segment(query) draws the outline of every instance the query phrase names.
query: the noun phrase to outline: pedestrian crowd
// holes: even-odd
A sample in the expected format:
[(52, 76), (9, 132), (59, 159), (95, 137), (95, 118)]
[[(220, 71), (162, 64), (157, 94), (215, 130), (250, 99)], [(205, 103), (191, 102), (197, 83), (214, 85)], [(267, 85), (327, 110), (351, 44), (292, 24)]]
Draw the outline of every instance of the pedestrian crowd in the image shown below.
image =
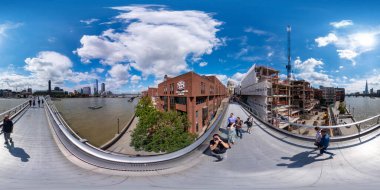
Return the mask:
[(38, 107), (43, 107), (44, 101), (42, 97), (41, 100), (39, 96), (36, 97), (33, 97), (29, 99), (29, 106), (34, 108), (35, 106), (36, 108), (36, 101), (38, 105)]
[[(243, 120), (239, 117), (235, 117), (233, 113), (231, 113), (227, 120), (227, 124), (226, 128), (227, 134), (227, 139), (222, 139), (220, 135), (219, 134), (215, 134), (214, 133), (213, 138), (210, 142), (210, 148), (212, 155), (214, 155), (218, 160), (216, 161), (220, 161), (226, 158), (227, 149), (229, 149), (236, 143), (236, 139), (238, 138), (242, 139), (243, 137), (243, 133), (247, 133), (251, 134), (251, 129), (253, 125), (253, 117), (250, 115), (243, 123)], [(245, 124), (247, 129), (245, 132), (243, 129), (243, 124)]]

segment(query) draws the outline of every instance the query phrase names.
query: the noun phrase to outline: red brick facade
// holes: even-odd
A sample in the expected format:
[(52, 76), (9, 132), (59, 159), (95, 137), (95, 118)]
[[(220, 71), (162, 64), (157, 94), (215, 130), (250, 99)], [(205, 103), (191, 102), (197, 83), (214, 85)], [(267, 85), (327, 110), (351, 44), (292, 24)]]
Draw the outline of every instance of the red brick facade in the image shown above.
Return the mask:
[(206, 128), (219, 107), (223, 99), (227, 94), (227, 88), (214, 76), (201, 76), (193, 72), (189, 72), (182, 75), (172, 78), (165, 77), (165, 81), (158, 85), (158, 97), (157, 108), (162, 111), (167, 111), (171, 110), (186, 113), (191, 124), (189, 131), (193, 133), (201, 134)]

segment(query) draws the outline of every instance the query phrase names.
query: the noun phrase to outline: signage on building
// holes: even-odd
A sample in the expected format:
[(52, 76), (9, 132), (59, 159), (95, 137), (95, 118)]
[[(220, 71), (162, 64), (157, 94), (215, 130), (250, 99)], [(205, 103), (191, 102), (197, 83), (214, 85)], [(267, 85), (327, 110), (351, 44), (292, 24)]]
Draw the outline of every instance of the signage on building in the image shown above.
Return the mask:
[(182, 81), (182, 80), (178, 82), (177, 85), (177, 93), (176, 91), (177, 95), (184, 95), (185, 92), (189, 92), (186, 90), (185, 89), (185, 81)]

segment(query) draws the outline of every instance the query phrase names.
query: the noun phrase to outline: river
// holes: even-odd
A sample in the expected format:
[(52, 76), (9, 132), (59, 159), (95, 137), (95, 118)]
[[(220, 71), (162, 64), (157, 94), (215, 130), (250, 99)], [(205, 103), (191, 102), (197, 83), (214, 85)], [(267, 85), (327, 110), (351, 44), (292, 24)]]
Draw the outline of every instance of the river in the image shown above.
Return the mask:
[(357, 121), (365, 119), (369, 117), (374, 116), (380, 114), (380, 98), (360, 97), (346, 97), (345, 101), (346, 103), (347, 109), (350, 109), (350, 112), (353, 113), (354, 117)]
[[(99, 147), (114, 137), (118, 130), (118, 117), (119, 119), (120, 131), (125, 126), (134, 114), (135, 105), (137, 104), (137, 99), (133, 102), (128, 102), (128, 98), (67, 98), (54, 101), (54, 103), (64, 119), (75, 132), (80, 136), (88, 140), (93, 145)], [(93, 110), (87, 107), (95, 105), (103, 106), (102, 108)]]
[(26, 99), (14, 99), (0, 98), (0, 113), (2, 113), (6, 111), (23, 103), (28, 100)]

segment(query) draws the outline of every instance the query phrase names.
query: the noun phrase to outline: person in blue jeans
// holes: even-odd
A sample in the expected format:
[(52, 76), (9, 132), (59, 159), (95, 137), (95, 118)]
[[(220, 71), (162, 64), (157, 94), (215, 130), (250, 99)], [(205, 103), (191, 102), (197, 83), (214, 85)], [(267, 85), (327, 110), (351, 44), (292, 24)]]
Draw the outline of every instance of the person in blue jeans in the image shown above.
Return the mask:
[(330, 139), (329, 134), (328, 136), (327, 131), (328, 130), (324, 129), (321, 131), (322, 137), (320, 141), (320, 148), (319, 146), (320, 154), (318, 155), (323, 155), (324, 153), (329, 154), (330, 154), (330, 156), (336, 155), (333, 153), (329, 153), (331, 152), (326, 151), (329, 145)]
[(241, 140), (243, 136), (243, 133), (242, 135), (243, 130), (242, 128), (243, 122), (240, 118), (241, 117), (237, 117), (237, 119), (235, 123), (235, 127), (237, 138), (238, 136)]

